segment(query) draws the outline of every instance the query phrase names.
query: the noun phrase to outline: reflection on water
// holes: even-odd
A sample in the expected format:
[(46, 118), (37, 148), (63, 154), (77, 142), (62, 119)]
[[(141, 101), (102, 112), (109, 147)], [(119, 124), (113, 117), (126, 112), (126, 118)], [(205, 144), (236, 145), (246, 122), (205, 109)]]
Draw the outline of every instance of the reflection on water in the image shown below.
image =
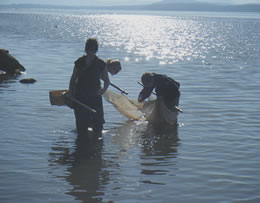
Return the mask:
[[(0, 71), (0, 88), (3, 87), (9, 87), (11, 83), (13, 83), (18, 82), (16, 81), (18, 76), (17, 75), (13, 75), (1, 74), (1, 69)], [(1, 89), (0, 92), (2, 91)]]
[(181, 61), (192, 61), (201, 60), (208, 64), (214, 64), (218, 60), (231, 61), (240, 60), (249, 62), (256, 59), (258, 51), (255, 47), (255, 40), (259, 38), (258, 33), (254, 30), (258, 27), (257, 20), (252, 20), (251, 23), (237, 19), (223, 19), (188, 16), (157, 16), (149, 15), (105, 14), (93, 15), (86, 12), (86, 15), (73, 15), (58, 13), (57, 15), (41, 14), (28, 15), (20, 13), (15, 16), (8, 14), (1, 14), (3, 20), (11, 18), (11, 23), (5, 24), (5, 29), (9, 30), (13, 33), (17, 33), (33, 39), (38, 38), (43, 38), (81, 43), (87, 36), (98, 36), (101, 45), (107, 47), (113, 47), (136, 55), (147, 61), (154, 59), (158, 60), (160, 64), (175, 64)]
[(118, 127), (110, 130), (110, 132), (113, 136), (113, 142), (118, 145), (123, 149), (126, 149), (132, 146), (139, 145), (137, 144), (147, 145), (151, 148), (155, 147), (153, 146), (157, 141), (161, 141), (164, 139), (168, 139), (170, 136), (176, 143), (178, 140), (177, 130), (178, 126), (177, 121), (175, 125), (171, 126), (154, 126), (145, 121), (131, 121), (129, 120)]
[(147, 122), (137, 121), (133, 121), (129, 120), (121, 125), (121, 126), (111, 129), (110, 132), (112, 134), (113, 138), (112, 140), (114, 144), (119, 146), (121, 151), (124, 150), (126, 150), (137, 145), (141, 143), (140, 138), (141, 140), (141, 134), (145, 131), (147, 126)]
[[(117, 203), (130, 202), (221, 202), (244, 201), (259, 202), (260, 180), (259, 167), (260, 157), (259, 137), (260, 65), (259, 14), (257, 19), (242, 18), (223, 18), (221, 13), (214, 17), (207, 17), (182, 14), (161, 16), (153, 15), (101, 15), (97, 13), (90, 16), (87, 10), (82, 10), (81, 14), (71, 15), (67, 9), (62, 15), (53, 11), (51, 15), (31, 13), (17, 14), (15, 10), (8, 14), (0, 13), (0, 36), (1, 46), (10, 50), (26, 66), (26, 77), (37, 78), (38, 82), (32, 85), (19, 84), (18, 77), (0, 81), (0, 126), (1, 130), (0, 159), (0, 202), (35, 202), (39, 203), (58, 202), (66, 203), (79, 202), (106, 202), (113, 201)], [(104, 58), (117, 58), (121, 60), (123, 69), (119, 77), (111, 77), (113, 83), (128, 91), (130, 96), (136, 97), (141, 88), (136, 82), (143, 72), (151, 71), (169, 75), (181, 82), (181, 107), (185, 109), (185, 113), (178, 116), (184, 127), (162, 132), (158, 132), (146, 123), (128, 122), (121, 124), (125, 119), (109, 104), (104, 103), (108, 131), (104, 135), (103, 142), (92, 144), (79, 138), (70, 130), (75, 128), (74, 117), (71, 109), (51, 106), (49, 102), (49, 90), (67, 88), (74, 61), (83, 51), (84, 39), (89, 36), (97, 36), (100, 43), (99, 57)]]
[[(95, 141), (83, 136), (76, 137), (75, 141), (69, 141), (62, 136), (52, 148), (52, 152), (48, 153), (50, 157), (49, 162), (53, 168), (65, 167), (65, 176), (61, 177), (59, 173), (53, 176), (58, 179), (65, 179), (72, 187), (66, 194), (73, 196), (77, 200), (84, 202), (92, 202), (97, 203), (102, 202), (114, 202), (110, 199), (129, 192), (129, 185), (142, 185), (141, 188), (135, 187), (131, 189), (135, 193), (150, 187), (151, 194), (153, 185), (167, 185), (169, 173), (172, 173), (171, 168), (174, 163), (173, 159), (177, 158), (177, 150), (178, 142), (177, 129), (178, 125), (165, 129), (157, 129), (145, 122), (138, 122), (128, 121), (120, 126), (110, 129), (104, 136), (104, 140)], [(125, 164), (121, 164), (122, 162), (127, 163), (127, 170), (141, 170), (135, 174), (135, 179), (128, 177)], [(141, 160), (140, 168), (136, 168), (136, 165), (131, 165), (131, 158), (135, 155), (134, 160)], [(112, 146), (103, 145), (106, 139), (112, 142)], [(141, 152), (136, 154), (130, 154), (132, 150)], [(114, 148), (114, 152), (111, 152), (110, 147)], [(109, 196), (109, 201), (107, 200), (106, 196)], [(116, 148), (119, 148), (116, 154)], [(128, 156), (124, 155), (129, 152)], [(111, 198), (111, 191), (113, 194)]]
[[(165, 181), (162, 179), (158, 178), (154, 180), (150, 177), (154, 175), (167, 176), (174, 171), (171, 171), (172, 167), (176, 169), (176, 165), (174, 159), (177, 158), (177, 150), (179, 138), (178, 137), (177, 130), (178, 124), (176, 124), (167, 128), (153, 128), (152, 126), (148, 126), (146, 131), (142, 134), (142, 150), (144, 154), (140, 157), (142, 161), (141, 160), (141, 165), (143, 168), (141, 172), (143, 174), (150, 178), (143, 180), (143, 183), (165, 185), (167, 185), (169, 180)], [(176, 174), (171, 174), (174, 175)]]
[(165, 128), (159, 129), (149, 125), (143, 135), (142, 134), (143, 150), (146, 155), (164, 156), (168, 156), (167, 157), (171, 154), (176, 154), (177, 152), (177, 148), (179, 139), (177, 133), (178, 124), (177, 123), (173, 126), (172, 126)]
[[(102, 202), (102, 197), (104, 194), (102, 191), (102, 186), (107, 184), (109, 173), (102, 168), (106, 168), (104, 160), (102, 158), (103, 140), (92, 140), (85, 136), (78, 136), (75, 141), (74, 151), (70, 149), (70, 145), (61, 147), (53, 147), (52, 150), (55, 151), (50, 153), (50, 162), (55, 162), (50, 164), (54, 166), (56, 162), (56, 164), (66, 165), (66, 171), (67, 176), (63, 177), (73, 188), (65, 194), (67, 194), (75, 197), (76, 200), (80, 200), (84, 202)], [(62, 178), (57, 175), (56, 178)]]
[(101, 202), (104, 194), (102, 191), (102, 186), (108, 182), (109, 177), (109, 173), (101, 169), (105, 168), (105, 164), (102, 158), (101, 151), (102, 153), (103, 144), (102, 140), (93, 142), (83, 136), (82, 137), (78, 136), (76, 140), (75, 152), (73, 154), (73, 159), (71, 159), (70, 167), (67, 169), (68, 173), (66, 179), (74, 188), (66, 194), (74, 196), (76, 200), (81, 200), (87, 202)]

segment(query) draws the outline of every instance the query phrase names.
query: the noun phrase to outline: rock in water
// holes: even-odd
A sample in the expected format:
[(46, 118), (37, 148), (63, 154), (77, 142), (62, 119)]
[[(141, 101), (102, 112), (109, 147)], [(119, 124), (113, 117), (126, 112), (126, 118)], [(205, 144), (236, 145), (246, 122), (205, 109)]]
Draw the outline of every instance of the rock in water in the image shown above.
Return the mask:
[(10, 75), (19, 74), (24, 71), (25, 71), (25, 69), (14, 57), (10, 55), (8, 50), (2, 49), (0, 49), (0, 70), (4, 71), (7, 74), (12, 74)]
[(26, 79), (21, 79), (20, 82), (23, 83), (28, 83), (26, 84), (31, 83), (37, 82), (36, 81), (36, 80), (32, 78), (24, 78)]

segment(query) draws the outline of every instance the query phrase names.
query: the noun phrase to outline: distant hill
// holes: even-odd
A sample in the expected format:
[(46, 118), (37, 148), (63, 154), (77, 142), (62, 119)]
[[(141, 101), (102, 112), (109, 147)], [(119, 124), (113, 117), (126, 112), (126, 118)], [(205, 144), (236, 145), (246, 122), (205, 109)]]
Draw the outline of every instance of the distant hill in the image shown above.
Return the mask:
[(233, 12), (260, 12), (260, 4), (253, 4), (233, 5), (227, 5), (217, 4), (205, 3), (201, 3), (197, 2), (199, 3), (156, 3), (144, 6), (145, 10), (156, 10), (175, 11), (213, 11), (218, 12), (216, 11), (226, 12), (224, 11)]
[(170, 1), (164, 1), (162, 2), (147, 5), (119, 6), (94, 6), (96, 7), (90, 6), (65, 6), (55, 5), (57, 6), (49, 5), (27, 4), (17, 4), (1, 5), (0, 3), (0, 8), (65, 8), (86, 9), (109, 9), (132, 10), (142, 10), (165, 11), (203, 11), (226, 12), (260, 12), (260, 4), (254, 4), (232, 5), (226, 5), (218, 4), (193, 2), (195, 3), (167, 3)]

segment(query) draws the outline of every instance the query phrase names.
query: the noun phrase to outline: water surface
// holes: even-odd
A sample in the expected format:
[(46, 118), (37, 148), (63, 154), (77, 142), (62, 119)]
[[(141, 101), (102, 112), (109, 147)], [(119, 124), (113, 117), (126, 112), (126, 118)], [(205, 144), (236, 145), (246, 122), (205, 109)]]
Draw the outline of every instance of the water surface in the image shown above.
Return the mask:
[[(5, 203), (24, 202), (112, 202), (120, 203), (205, 202), (260, 202), (259, 142), (260, 120), (259, 101), (260, 27), (259, 14), (230, 14), (190, 13), (141, 13), (76, 10), (18, 10), (0, 11), (0, 47), (8, 50), (26, 67), (26, 73), (16, 78), (0, 81), (0, 125), (1, 129), (0, 158), (0, 201)], [(167, 74), (181, 83), (180, 107), (185, 111), (178, 116), (178, 125), (168, 131), (157, 132), (146, 123), (129, 121), (104, 100), (105, 118), (106, 122), (102, 141), (96, 142), (76, 137), (73, 111), (66, 107), (51, 106), (49, 100), (49, 90), (67, 88), (74, 61), (83, 54), (84, 42), (87, 37), (97, 37), (100, 44), (98, 55), (102, 58), (116, 58), (121, 60), (123, 69), (117, 76), (111, 77), (112, 82), (129, 92), (129, 98), (136, 98), (141, 88), (138, 82), (143, 72), (149, 71)], [(19, 79), (33, 77), (38, 81), (34, 84), (28, 85), (19, 83)]]

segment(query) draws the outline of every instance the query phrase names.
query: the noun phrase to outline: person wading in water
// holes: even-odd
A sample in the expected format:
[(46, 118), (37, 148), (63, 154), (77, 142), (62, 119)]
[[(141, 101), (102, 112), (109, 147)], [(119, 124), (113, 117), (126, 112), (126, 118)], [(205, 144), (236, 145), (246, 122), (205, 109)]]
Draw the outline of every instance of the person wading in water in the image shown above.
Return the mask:
[[(70, 80), (69, 89), (67, 96), (72, 97), (96, 111), (96, 113), (91, 112), (82, 106), (74, 102), (71, 106), (74, 110), (77, 131), (79, 135), (88, 135), (88, 127), (92, 127), (93, 131), (95, 137), (100, 137), (102, 134), (103, 124), (105, 124), (102, 98), (102, 94), (106, 91), (110, 83), (108, 73), (109, 71), (113, 75), (118, 73), (121, 69), (121, 65), (119, 60), (110, 60), (106, 63), (96, 55), (98, 48), (98, 41), (94, 38), (89, 38), (85, 44), (85, 49), (86, 55), (81, 56), (76, 60), (72, 75)], [(103, 87), (101, 87), (101, 83), (100, 78), (104, 81)]]

